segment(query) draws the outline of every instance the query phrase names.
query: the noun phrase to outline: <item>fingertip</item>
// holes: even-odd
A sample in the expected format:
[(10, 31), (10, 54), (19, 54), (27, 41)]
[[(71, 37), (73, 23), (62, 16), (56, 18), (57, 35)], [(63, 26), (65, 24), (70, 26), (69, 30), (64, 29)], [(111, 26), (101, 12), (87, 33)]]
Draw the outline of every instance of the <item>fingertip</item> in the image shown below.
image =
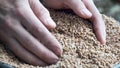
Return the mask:
[(96, 36), (99, 42), (103, 45), (107, 44), (106, 43), (106, 27), (101, 15), (101, 14), (96, 15), (98, 16), (93, 16), (95, 17), (91, 20), (93, 23), (93, 27), (95, 31)]
[(97, 38), (101, 45), (105, 45), (106, 43), (106, 38), (100, 37), (101, 36), (98, 37), (97, 35)]
[(103, 45), (107, 44), (106, 43), (106, 39), (103, 39), (103, 40), (99, 42)]
[(53, 52), (55, 53), (57, 57), (61, 57), (63, 52), (63, 50), (61, 45), (57, 40), (57, 43), (53, 45), (55, 45)]
[(62, 56), (63, 51), (61, 45), (60, 48), (59, 47), (56, 51), (57, 56), (60, 57)]
[(57, 57), (51, 58), (51, 61), (47, 64), (56, 64), (59, 60), (60, 59), (56, 56)]
[(56, 64), (57, 63), (59, 59), (54, 59), (56, 60), (53, 60), (52, 64)]
[(106, 36), (105, 36), (102, 42), (100, 43), (104, 45), (106, 44)]
[(99, 38), (98, 36), (98, 39), (102, 45), (105, 45), (106, 43), (106, 32), (103, 32), (100, 36)]
[(95, 28), (94, 26), (95, 34), (99, 42), (103, 45), (105, 45), (106, 41), (106, 32), (104, 28), (103, 27), (99, 28), (101, 27), (97, 27)]
[[(106, 28), (104, 28), (103, 33), (100, 35), (102, 35), (102, 39), (101, 44), (104, 45), (106, 44)], [(101, 29), (101, 31), (102, 31), (102, 30)]]
[(48, 22), (51, 27), (51, 28), (55, 28), (56, 27), (56, 23), (51, 19), (48, 19)]
[(92, 14), (89, 10), (85, 9), (80, 9), (82, 10), (78, 10), (77, 14), (82, 17), (86, 19), (93, 17), (92, 16)]
[(48, 29), (52, 29), (56, 27), (56, 23), (51, 19), (46, 19), (45, 23), (46, 21), (45, 25)]

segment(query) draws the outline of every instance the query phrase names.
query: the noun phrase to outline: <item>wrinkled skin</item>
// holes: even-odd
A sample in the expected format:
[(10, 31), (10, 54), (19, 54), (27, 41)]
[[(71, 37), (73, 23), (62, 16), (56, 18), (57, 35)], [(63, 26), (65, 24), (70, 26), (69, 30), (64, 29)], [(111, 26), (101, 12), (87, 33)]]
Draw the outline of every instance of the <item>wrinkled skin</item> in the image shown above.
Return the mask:
[[(62, 48), (60, 44), (56, 39), (48, 30), (49, 29), (55, 28), (56, 26), (55, 22), (51, 19), (49, 12), (39, 1), (40, 0), (0, 0), (0, 39), (7, 44), (8, 48), (10, 48), (13, 53), (21, 59), (30, 64), (42, 66), (46, 66), (47, 65), (56, 63), (59, 59), (62, 53)], [(49, 7), (56, 9), (63, 9), (61, 8), (68, 9), (72, 9), (75, 13), (81, 17), (91, 20), (91, 23), (92, 21), (96, 36), (101, 43), (104, 44), (106, 36), (105, 27), (103, 20), (100, 13), (99, 13), (92, 0), (45, 0), (45, 4), (48, 8)]]

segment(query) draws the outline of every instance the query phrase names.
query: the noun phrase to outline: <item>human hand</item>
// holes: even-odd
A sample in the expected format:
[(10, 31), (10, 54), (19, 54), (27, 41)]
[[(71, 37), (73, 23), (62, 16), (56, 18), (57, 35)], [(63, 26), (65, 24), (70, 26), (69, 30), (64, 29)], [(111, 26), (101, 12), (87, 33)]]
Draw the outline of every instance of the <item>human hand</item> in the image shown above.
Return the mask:
[(97, 9), (93, 2), (93, 0), (44, 0), (45, 5), (48, 7), (56, 9), (71, 9), (78, 15), (83, 18), (88, 19), (93, 23), (93, 27), (97, 38), (101, 43), (101, 44), (105, 44), (106, 40), (106, 33), (105, 29), (106, 31), (104, 20), (103, 22), (102, 16)]
[(62, 48), (59, 43), (55, 38), (47, 29), (48, 28), (55, 28), (56, 25), (55, 24), (51, 18), (47, 9), (45, 9), (41, 3), (40, 4), (39, 0), (0, 0), (0, 39), (4, 42), (5, 42), (7, 46), (11, 49), (13, 53), (21, 59), (30, 64), (44, 66), (50, 64), (56, 63), (57, 62), (59, 58), (57, 58), (61, 55), (62, 51)]

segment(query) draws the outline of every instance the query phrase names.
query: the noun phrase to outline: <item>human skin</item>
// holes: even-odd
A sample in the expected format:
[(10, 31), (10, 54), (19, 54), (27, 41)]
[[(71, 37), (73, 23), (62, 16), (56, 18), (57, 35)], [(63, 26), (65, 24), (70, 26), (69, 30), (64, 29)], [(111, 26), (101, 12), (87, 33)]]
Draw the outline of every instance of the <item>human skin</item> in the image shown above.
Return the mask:
[(58, 9), (63, 9), (61, 8), (66, 9), (71, 9), (79, 16), (83, 18), (88, 19), (93, 23), (93, 27), (95, 32), (95, 34), (97, 38), (100, 42), (101, 44), (105, 44), (106, 40), (106, 33), (105, 29), (106, 31), (104, 20), (103, 22), (102, 16), (94, 4), (93, 0), (44, 0), (46, 6), (51, 8)]
[[(56, 63), (59, 59), (62, 53), (62, 48), (60, 44), (57, 40), (48, 30), (49, 29), (55, 28), (56, 26), (55, 22), (51, 19), (49, 12), (39, 1), (40, 0), (0, 0), (0, 38), (11, 50), (15, 55), (26, 62), (30, 64), (42, 66), (46, 66), (47, 65)], [(105, 30), (105, 26), (102, 18), (101, 15), (96, 8), (92, 0), (52, 0), (46, 0), (45, 2), (46, 6), (57, 9), (65, 8), (69, 9), (68, 8), (72, 9), (75, 13), (81, 17), (88, 19), (90, 19), (93, 24), (94, 29), (96, 34), (96, 36), (101, 43), (104, 44), (105, 42), (105, 37), (106, 35)], [(84, 11), (88, 12), (87, 13), (87, 14), (83, 12)], [(58, 3), (59, 4), (54, 4), (54, 3)], [(79, 4), (80, 3), (82, 4)], [(72, 5), (69, 5), (70, 4)], [(87, 10), (89, 11), (86, 11)]]

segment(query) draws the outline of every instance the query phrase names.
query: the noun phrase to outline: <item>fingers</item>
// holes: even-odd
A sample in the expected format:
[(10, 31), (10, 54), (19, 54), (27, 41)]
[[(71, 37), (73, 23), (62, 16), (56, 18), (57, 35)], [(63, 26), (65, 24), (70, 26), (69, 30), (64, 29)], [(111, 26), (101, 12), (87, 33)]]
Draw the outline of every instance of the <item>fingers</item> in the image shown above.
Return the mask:
[[(18, 57), (26, 62), (30, 64), (43, 66), (48, 65), (42, 61), (35, 56), (31, 53), (25, 49), (14, 39), (9, 36), (5, 35), (7, 34), (5, 33), (1, 30), (0, 31), (0, 37), (3, 37), (1, 38), (3, 42), (4, 41), (6, 44), (7, 42), (7, 45), (16, 55)], [(26, 57), (28, 58), (25, 58)]]
[(23, 16), (26, 20), (27, 21), (23, 21), (22, 24), (34, 37), (35, 35), (35, 39), (36, 38), (44, 45), (49, 49), (54, 52), (57, 56), (60, 56), (62, 53), (62, 48), (60, 44), (56, 39), (45, 27), (40, 21), (34, 14), (28, 6), (27, 8), (23, 9), (24, 8), (20, 8), (18, 9), (22, 17)]
[(14, 39), (6, 34), (5, 31), (4, 31), (0, 29), (0, 34), (1, 40), (5, 42), (7, 45), (12, 51), (13, 52), (17, 55), (16, 56), (28, 63), (30, 64), (43, 66), (48, 65), (42, 61), (35, 56), (31, 53), (25, 49)]
[[(9, 42), (9, 47), (16, 55), (17, 56), (21, 59), (28, 63), (33, 65), (46, 66), (47, 64), (41, 60), (36, 56), (28, 51), (20, 45), (17, 41), (13, 39), (9, 39), (10, 41), (9, 40), (10, 44)], [(25, 58), (26, 57), (28, 58)]]
[[(30, 34), (24, 29), (20, 26), (19, 26), (16, 28), (14, 28), (15, 33), (14, 34), (15, 39), (17, 39), (23, 46), (24, 47), (35, 55), (37, 56), (43, 61), (49, 64), (53, 64), (57, 62), (58, 61), (58, 57), (51, 51), (42, 44)], [(18, 27), (20, 29), (17, 29)]]
[(30, 6), (34, 13), (38, 18), (46, 27), (50, 29), (51, 28), (55, 28), (56, 26), (55, 22), (54, 22), (50, 16), (49, 11), (38, 1), (40, 0), (29, 0), (30, 2)]
[(15, 19), (10, 18), (12, 17), (7, 17), (6, 24), (8, 23), (7, 27), (8, 25), (8, 28), (5, 28), (5, 30), (7, 34), (12, 34), (10, 36), (14, 37), (17, 41), (19, 41), (20, 44), (29, 51), (35, 55), (39, 57), (39, 59), (40, 59), (45, 62), (49, 64), (52, 64), (57, 62), (58, 61), (58, 57), (51, 51), (42, 44), (28, 32), (23, 28), (21, 24), (17, 24), (20, 23)]
[(100, 44), (105, 44), (106, 40), (106, 33), (105, 29), (106, 31), (104, 20), (103, 22), (102, 16), (99, 12), (95, 5), (94, 4), (92, 0), (83, 0), (84, 3), (89, 10), (93, 15), (92, 14), (91, 20), (93, 23), (93, 25), (95, 32), (96, 35), (98, 40), (102, 43)]
[[(65, 2), (64, 3), (70, 7), (75, 13), (81, 17), (86, 18), (90, 18), (92, 16), (91, 12), (87, 9), (81, 0), (74, 0), (68, 1), (70, 0), (65, 0)], [(87, 1), (88, 1), (89, 0), (87, 0)]]

